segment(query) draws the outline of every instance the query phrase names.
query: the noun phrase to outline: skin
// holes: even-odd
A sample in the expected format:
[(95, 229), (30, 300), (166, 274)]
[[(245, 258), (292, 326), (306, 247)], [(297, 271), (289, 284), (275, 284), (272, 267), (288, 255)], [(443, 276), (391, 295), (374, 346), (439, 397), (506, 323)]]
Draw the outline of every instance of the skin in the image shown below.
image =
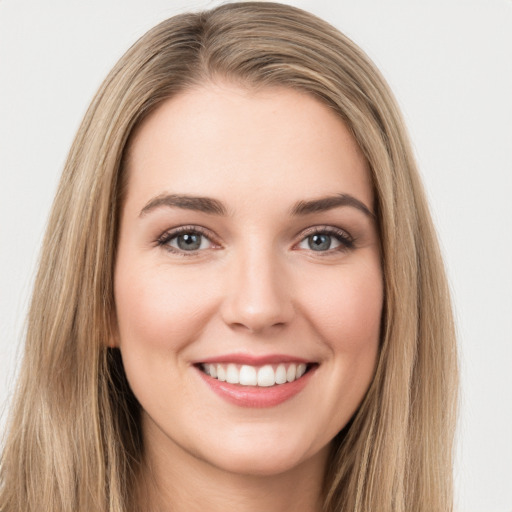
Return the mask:
[[(366, 161), (341, 119), (313, 97), (287, 88), (248, 90), (225, 82), (192, 89), (166, 101), (142, 123), (132, 140), (127, 160), (128, 188), (122, 210), (115, 280), (117, 323), (116, 345), (120, 348), (128, 380), (143, 409), (142, 424), (145, 445), (144, 502), (163, 511), (203, 510), (206, 502), (210, 511), (232, 509), (243, 511), (321, 510), (321, 485), (331, 441), (355, 413), (373, 378), (378, 350), (383, 291), (378, 231), (373, 216), (350, 204), (300, 215), (290, 213), (296, 203), (348, 193), (372, 212), (374, 199)], [(316, 363), (316, 369), (301, 392), (278, 406), (258, 408), (236, 406), (211, 391), (195, 365), (198, 361), (233, 353), (257, 355), (285, 354)], [(226, 209), (225, 215), (161, 205), (141, 210), (164, 193), (214, 198)], [(182, 251), (171, 234), (160, 244), (165, 234), (180, 226), (202, 228), (201, 249)], [(311, 228), (317, 226), (351, 237), (350, 248), (332, 236), (330, 249), (318, 251), (311, 249)]]

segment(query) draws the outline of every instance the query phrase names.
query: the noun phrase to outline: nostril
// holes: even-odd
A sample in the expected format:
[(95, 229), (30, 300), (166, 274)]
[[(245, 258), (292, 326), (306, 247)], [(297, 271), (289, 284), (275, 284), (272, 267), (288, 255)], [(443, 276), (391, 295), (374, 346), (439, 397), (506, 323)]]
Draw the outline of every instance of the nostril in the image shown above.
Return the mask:
[(266, 253), (257, 255), (253, 252), (245, 259), (240, 258), (234, 265), (233, 274), (227, 278), (227, 289), (221, 310), (224, 322), (237, 330), (243, 329), (252, 332), (260, 332), (269, 328), (282, 328), (289, 323), (293, 316), (294, 311), (287, 283), (283, 282), (285, 273), (279, 272), (275, 264), (275, 255)]
[(238, 322), (229, 324), (231, 328), (236, 331), (242, 332), (243, 331), (255, 334), (260, 333), (264, 331), (283, 328), (286, 326), (286, 322), (269, 323), (265, 323), (259, 322), (259, 323), (252, 321), (248, 321), (244, 323)]

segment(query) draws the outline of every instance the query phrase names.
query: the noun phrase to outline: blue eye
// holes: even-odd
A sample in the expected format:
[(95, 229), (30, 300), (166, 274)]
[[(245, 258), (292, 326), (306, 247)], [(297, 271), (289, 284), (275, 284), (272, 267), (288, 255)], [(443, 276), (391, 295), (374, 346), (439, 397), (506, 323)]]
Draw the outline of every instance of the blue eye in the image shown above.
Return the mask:
[(316, 227), (312, 233), (304, 237), (298, 245), (299, 248), (317, 252), (342, 251), (342, 250), (351, 249), (354, 245), (353, 239), (344, 231), (337, 228), (320, 228)]
[(174, 246), (174, 242), (176, 243), (176, 247), (182, 250), (189, 251), (198, 250), (204, 248), (205, 242), (204, 244), (205, 237), (202, 235), (194, 233), (187, 234), (183, 234), (177, 236), (169, 242), (169, 245)]
[(307, 237), (307, 241), (309, 249), (316, 251), (323, 251), (331, 249), (333, 244), (333, 240), (330, 235), (322, 234), (316, 234)]
[(187, 227), (164, 233), (158, 241), (158, 245), (164, 246), (172, 251), (179, 252), (193, 252), (211, 248), (213, 244), (208, 237), (201, 233), (197, 228), (193, 229)]

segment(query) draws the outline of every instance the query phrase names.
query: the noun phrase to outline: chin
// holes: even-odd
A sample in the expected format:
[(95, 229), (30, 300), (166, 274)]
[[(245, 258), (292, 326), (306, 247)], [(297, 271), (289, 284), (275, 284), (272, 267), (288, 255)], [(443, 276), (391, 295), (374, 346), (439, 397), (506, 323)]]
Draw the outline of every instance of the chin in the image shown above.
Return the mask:
[(323, 458), (323, 454), (327, 453), (329, 447), (311, 452), (304, 443), (296, 442), (291, 444), (288, 438), (286, 443), (271, 436), (267, 436), (260, 442), (254, 442), (254, 438), (240, 442), (231, 442), (220, 444), (222, 448), (215, 458), (203, 457), (209, 463), (228, 472), (240, 475), (265, 476), (277, 475), (292, 471), (313, 457)]
[(302, 461), (294, 457), (287, 456), (283, 454), (276, 457), (275, 453), (261, 453), (241, 454), (237, 453), (235, 457), (231, 457), (228, 459), (224, 459), (218, 462), (217, 467), (231, 473), (238, 475), (266, 477), (264, 476), (273, 476), (289, 472), (300, 465)]

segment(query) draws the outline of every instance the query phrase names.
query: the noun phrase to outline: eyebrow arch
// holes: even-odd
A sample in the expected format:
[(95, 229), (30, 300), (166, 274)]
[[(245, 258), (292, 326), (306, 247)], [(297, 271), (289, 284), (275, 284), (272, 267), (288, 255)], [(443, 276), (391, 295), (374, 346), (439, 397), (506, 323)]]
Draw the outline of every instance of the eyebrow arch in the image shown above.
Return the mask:
[(215, 199), (206, 197), (199, 197), (187, 195), (173, 194), (162, 194), (153, 198), (144, 206), (139, 215), (140, 218), (153, 210), (162, 206), (171, 207), (175, 207), (183, 209), (198, 211), (206, 213), (224, 216), (227, 212), (223, 204), (219, 201)]
[(376, 218), (374, 213), (363, 203), (351, 195), (347, 194), (338, 194), (334, 196), (330, 196), (308, 201), (298, 201), (293, 207), (291, 211), (292, 215), (306, 215), (325, 211), (340, 207), (347, 206), (355, 208), (359, 210), (372, 219)]

